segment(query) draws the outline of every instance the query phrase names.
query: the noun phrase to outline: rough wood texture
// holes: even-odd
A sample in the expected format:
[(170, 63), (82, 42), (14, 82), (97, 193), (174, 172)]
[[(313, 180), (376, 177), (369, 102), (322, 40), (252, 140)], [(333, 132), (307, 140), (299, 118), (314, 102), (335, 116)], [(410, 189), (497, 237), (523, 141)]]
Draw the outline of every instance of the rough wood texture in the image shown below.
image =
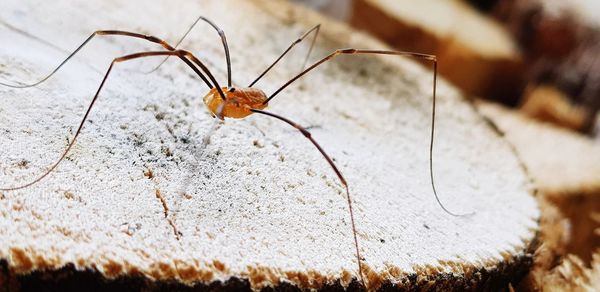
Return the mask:
[[(172, 59), (157, 72), (149, 75), (139, 73), (156, 65), (160, 59), (150, 59), (116, 67), (72, 154), (49, 178), (23, 191), (2, 193), (0, 201), (0, 258), (4, 259), (2, 279), (10, 287), (90, 284), (112, 289), (136, 286), (181, 289), (187, 284), (200, 288), (260, 289), (267, 286), (310, 288), (357, 287), (357, 268), (347, 206), (341, 185), (322, 157), (298, 132), (281, 122), (256, 115), (240, 121), (228, 120), (213, 133), (207, 146), (201, 144), (214, 121), (200, 102), (207, 89), (184, 65)], [(401, 58), (345, 57), (326, 65), (293, 86), (271, 103), (272, 110), (307, 126), (339, 165), (348, 180), (354, 201), (359, 241), (369, 287), (454, 289), (507, 287), (528, 269), (538, 227), (538, 208), (531, 194), (531, 184), (510, 146), (444, 81), (439, 85), (437, 144), (434, 151), (438, 190), (447, 207), (458, 212), (476, 211), (474, 216), (455, 218), (444, 213), (435, 202), (428, 179), (428, 146), (431, 106), (431, 72)], [(0, 77), (4, 80), (31, 80), (46, 73), (95, 29), (117, 29), (139, 31), (174, 41), (200, 13), (221, 25), (229, 37), (235, 86), (248, 84), (298, 36), (318, 22), (324, 26), (312, 60), (340, 47), (385, 48), (382, 44), (334, 22), (279, 1), (154, 1), (151, 5), (143, 1), (28, 2), (8, 0), (1, 3), (0, 18), (0, 39), (11, 39), (0, 47)], [(54, 161), (65, 147), (112, 57), (155, 47), (142, 42), (115, 37), (95, 40), (55, 77), (34, 89), (19, 90), (0, 88), (0, 181), (4, 187), (30, 180)], [(208, 25), (200, 25), (184, 45), (204, 59), (222, 83), (225, 79), (225, 62), (218, 37)], [(259, 84), (266, 92), (273, 92), (301, 67), (304, 53), (296, 53)]]
[(571, 223), (553, 203), (549, 202), (547, 198), (543, 196), (536, 197), (540, 206), (541, 213), (540, 220), (540, 232), (538, 239), (540, 242), (539, 246), (535, 253), (533, 265), (526, 277), (516, 287), (522, 291), (546, 291), (545, 288), (549, 288), (548, 279), (553, 277), (554, 271), (567, 254), (567, 246), (571, 238), (570, 229)]
[(461, 1), (455, 0), (445, 1), (369, 0), (356, 0), (351, 23), (359, 28), (367, 30), (399, 49), (435, 54), (440, 58), (440, 73), (468, 94), (483, 97), (492, 98), (515, 104), (516, 100), (509, 98), (518, 95), (521, 89), (521, 56), (512, 39), (502, 26)]

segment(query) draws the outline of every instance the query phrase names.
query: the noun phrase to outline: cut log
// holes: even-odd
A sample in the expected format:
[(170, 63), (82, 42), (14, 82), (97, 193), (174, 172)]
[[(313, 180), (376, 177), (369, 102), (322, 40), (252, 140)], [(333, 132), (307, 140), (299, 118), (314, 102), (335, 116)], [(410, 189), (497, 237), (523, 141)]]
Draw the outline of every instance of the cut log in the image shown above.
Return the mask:
[(521, 56), (513, 40), (501, 25), (459, 0), (442, 1), (374, 0), (356, 0), (351, 24), (359, 28), (365, 29), (399, 49), (437, 55), (440, 61), (439, 72), (469, 95), (495, 99), (514, 104), (521, 90)]
[(492, 103), (478, 102), (478, 106), (481, 112), (496, 124), (509, 142), (513, 144), (534, 179), (539, 190), (543, 193), (553, 196), (570, 195), (574, 194), (595, 195), (600, 194), (600, 154), (597, 143), (588, 137), (559, 128), (550, 124), (539, 122)]
[[(256, 114), (244, 120), (227, 120), (211, 131), (215, 121), (201, 103), (207, 87), (176, 57), (152, 74), (142, 74), (160, 63), (160, 57), (116, 65), (71, 154), (50, 176), (29, 188), (0, 194), (0, 250), (2, 287), (29, 289), (79, 287), (181, 289), (185, 287), (227, 289), (360, 287), (357, 262), (346, 196), (340, 181), (318, 151), (294, 127)], [(536, 240), (539, 213), (529, 179), (511, 147), (483, 120), (455, 89), (442, 80), (439, 85), (434, 169), (440, 198), (454, 213), (476, 212), (466, 217), (451, 217), (438, 206), (432, 193), (428, 169), (432, 73), (419, 65), (399, 57), (345, 56), (324, 65), (282, 92), (267, 108), (311, 128), (312, 135), (332, 157), (348, 182), (352, 198), (363, 271), (368, 288), (433, 288), (441, 290), (498, 289), (518, 281), (529, 267)], [(66, 0), (40, 3), (6, 0), (0, 10), (1, 29), (0, 39), (11, 39), (0, 47), (0, 76), (3, 81), (36, 80), (57, 65), (66, 54), (97, 29), (120, 29), (152, 34), (174, 43), (200, 14), (210, 18), (226, 32), (231, 51), (234, 86), (246, 86), (298, 37), (317, 23), (323, 24), (310, 63), (340, 47), (387, 48), (382, 44), (343, 25), (281, 1), (155, 1), (150, 5), (140, 0), (72, 3)], [(0, 87), (0, 187), (15, 186), (34, 179), (61, 155), (113, 57), (160, 47), (121, 37), (98, 37), (54, 77), (34, 88), (20, 90)], [(217, 34), (211, 27), (202, 23), (182, 46), (196, 53), (224, 86), (226, 76), (224, 52)], [(307, 46), (303, 46), (255, 86), (272, 93), (301, 69)]]
[(564, 215), (571, 221), (570, 240), (565, 248), (567, 252), (575, 254), (587, 262), (591, 262), (592, 254), (600, 245), (600, 240), (594, 230), (600, 227), (591, 215), (600, 212), (600, 145), (588, 137), (562, 129), (550, 124), (540, 122), (493, 104), (480, 102), (478, 107), (483, 114), (495, 123), (504, 134), (507, 140), (512, 143), (535, 181), (541, 195), (557, 206)]
[(537, 86), (530, 86), (525, 92), (523, 100), (520, 109), (525, 114), (540, 121), (549, 122), (568, 129), (583, 131), (590, 126), (590, 119), (591, 115), (588, 109), (580, 105), (573, 104), (567, 94), (558, 89), (554, 86), (550, 85), (541, 85)]
[[(519, 41), (526, 57), (527, 69), (527, 82), (530, 88), (542, 86), (542, 92), (527, 91), (523, 99), (526, 104), (525, 112), (542, 121), (549, 121), (561, 126), (587, 133), (593, 132), (597, 114), (600, 109), (600, 62), (598, 58), (600, 51), (600, 20), (600, 2), (594, 0), (572, 1), (553, 1), (525, 0), (523, 1), (501, 1), (496, 9), (497, 17), (504, 22)], [(542, 98), (547, 102), (531, 102), (532, 98)], [(545, 96), (544, 92), (548, 88), (552, 88), (553, 93)], [(564, 101), (559, 103), (555, 102), (559, 94)]]

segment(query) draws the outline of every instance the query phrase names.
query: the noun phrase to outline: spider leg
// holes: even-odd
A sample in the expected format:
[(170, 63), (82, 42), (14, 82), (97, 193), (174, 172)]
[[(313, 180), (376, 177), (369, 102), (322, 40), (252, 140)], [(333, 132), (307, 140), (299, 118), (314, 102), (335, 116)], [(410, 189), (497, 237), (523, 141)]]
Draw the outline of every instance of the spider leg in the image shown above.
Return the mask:
[(309, 35), (313, 32), (316, 32), (312, 42), (309, 50), (302, 66), (302, 70), (304, 70), (309, 57), (312, 51), (320, 30), (320, 23), (305, 33), (291, 44), (272, 64), (253, 81), (248, 87), (251, 87), (257, 82), (281, 60), (292, 48), (302, 41)]
[[(93, 33), (81, 44), (66, 58), (50, 73), (46, 76), (40, 80), (36, 82), (28, 84), (23, 84), (17, 85), (0, 82), (0, 85), (6, 86), (14, 88), (24, 88), (33, 87), (38, 85), (42, 83), (51, 77), (96, 36), (104, 36), (111, 35), (124, 36), (142, 39), (158, 44), (166, 49), (170, 51), (174, 51), (176, 49), (170, 45), (162, 39), (156, 37), (132, 32), (115, 30), (98, 30)], [(206, 78), (203, 74), (196, 70), (194, 70), (211, 89), (213, 88), (210, 82)]]
[(155, 56), (179, 56), (182, 60), (196, 71), (196, 69), (185, 56), (190, 53), (188, 52), (178, 50), (174, 51), (153, 51), (136, 53), (123, 56), (113, 59), (98, 88), (80, 123), (76, 132), (72, 139), (70, 141), (66, 149), (57, 161), (46, 171), (42, 175), (30, 182), (22, 185), (11, 187), (0, 188), (0, 191), (11, 191), (26, 188), (40, 181), (50, 174), (64, 159), (72, 148), (81, 132), (85, 122), (86, 121), (91, 110), (97, 100), (104, 85), (115, 64), (118, 63), (140, 58)]
[(312, 52), (317, 39), (320, 31), (320, 28), (321, 24), (317, 24), (317, 25), (307, 32), (306, 35), (310, 34), (314, 29), (315, 33), (315, 34), (312, 41), (306, 56), (302, 66), (301, 70), (304, 70), (306, 67), (306, 63), (307, 65), (310, 56)]
[(216, 89), (220, 95), (223, 100), (227, 100), (226, 96), (222, 90), (221, 86), (219, 84), (208, 68), (195, 56), (190, 52), (185, 50), (178, 50), (176, 51), (180, 53), (177, 55), (181, 58), (185, 57), (190, 60), (194, 63), (199, 67), (207, 74), (209, 79), (212, 81), (215, 86)]
[[(232, 87), (231, 66), (229, 50), (225, 34), (223, 30), (221, 29), (214, 23), (210, 20), (200, 15), (195, 21), (188, 29), (175, 45), (174, 48), (178, 48), (179, 46), (201, 19), (209, 24), (216, 30), (220, 37), (222, 41), (225, 53), (227, 65), (228, 87)], [(152, 70), (146, 73), (151, 73), (157, 70), (161, 66), (165, 63), (168, 58), (169, 57), (165, 57), (158, 66), (157, 66)]]
[(436, 56), (432, 55), (400, 51), (378, 50), (371, 50), (348, 48), (346, 49), (340, 49), (336, 50), (312, 65), (291, 79), (270, 95), (268, 99), (262, 104), (266, 104), (284, 89), (295, 81), (322, 64), (340, 55), (368, 54), (385, 55), (393, 55), (410, 57), (429, 61), (433, 63), (433, 89), (432, 106), (431, 125), (429, 149), (429, 170), (432, 189), (436, 200), (439, 205), (447, 214), (458, 217), (459, 216), (469, 216), (475, 214), (472, 212), (461, 214), (450, 211), (444, 206), (439, 198), (435, 185), (433, 170), (433, 151), (435, 128), (436, 93), (437, 83), (437, 60)]
[(262, 110), (255, 109), (251, 109), (252, 112), (261, 114), (275, 118), (280, 120), (290, 125), (300, 131), (318, 150), (327, 161), (330, 166), (331, 166), (346, 190), (347, 200), (348, 205), (351, 219), (351, 223), (353, 234), (360, 279), (363, 285), (366, 287), (362, 271), (361, 259), (358, 242), (354, 217), (351, 198), (347, 182), (342, 174), (328, 154), (327, 154), (306, 129), (294, 122), (286, 118), (273, 113)]
[[(92, 39), (97, 35), (114, 35), (125, 36), (143, 39), (160, 45), (169, 51), (176, 51), (173, 47), (163, 40), (156, 37), (127, 31), (109, 30), (99, 30), (90, 35), (85, 41), (64, 60), (48, 75), (39, 81), (31, 84), (19, 85), (13, 85), (0, 82), (0, 85), (16, 88), (26, 88), (35, 86), (45, 81), (58, 71), (63, 66), (77, 53)], [(171, 54), (177, 56), (193, 69), (196, 74), (201, 78), (210, 89), (213, 89), (213, 83), (223, 100), (227, 98), (226, 97), (218, 83), (208, 68), (198, 59), (191, 53), (180, 49), (178, 54)], [(208, 77), (210, 81), (207, 78), (201, 71), (190, 63), (190, 61), (196, 63)]]

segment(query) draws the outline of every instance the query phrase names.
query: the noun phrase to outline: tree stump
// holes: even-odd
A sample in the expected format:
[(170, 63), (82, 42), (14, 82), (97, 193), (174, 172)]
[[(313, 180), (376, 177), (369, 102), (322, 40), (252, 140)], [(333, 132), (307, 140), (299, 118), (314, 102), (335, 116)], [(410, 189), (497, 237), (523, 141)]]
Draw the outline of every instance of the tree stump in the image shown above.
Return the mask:
[[(214, 120), (201, 103), (207, 88), (179, 59), (172, 58), (153, 74), (143, 74), (161, 62), (161, 58), (149, 58), (116, 65), (71, 154), (49, 177), (26, 189), (0, 194), (0, 256), (2, 263), (0, 286), (7, 290), (78, 289), (88, 286), (106, 289), (260, 289), (269, 287), (288, 289), (360, 288), (350, 217), (343, 188), (332, 169), (308, 141), (289, 125), (261, 116), (226, 121), (211, 132)], [(312, 135), (333, 158), (347, 179), (353, 201), (362, 264), (368, 290), (425, 288), (438, 290), (495, 289), (514, 283), (528, 270), (536, 243), (539, 213), (528, 176), (510, 147), (455, 89), (442, 80), (438, 87), (434, 165), (437, 188), (446, 207), (458, 213), (476, 212), (469, 217), (448, 216), (436, 203), (430, 186), (428, 152), (431, 121), (432, 71), (401, 57), (345, 56), (328, 63), (291, 86), (270, 103), (269, 109), (310, 128)], [(174, 43), (200, 14), (211, 19), (226, 32), (231, 51), (234, 86), (246, 86), (304, 32), (320, 22), (323, 28), (309, 63), (341, 47), (387, 49), (384, 45), (339, 23), (281, 1), (154, 1), (151, 5), (141, 0), (73, 3), (65, 0), (40, 3), (6, 0), (0, 12), (2, 46), (0, 50), (0, 77), (4, 82), (37, 80), (56, 66), (72, 50), (97, 29), (122, 29), (154, 35)], [(14, 186), (32, 180), (58, 159), (73, 134), (113, 57), (158, 48), (151, 43), (120, 37), (97, 37), (53, 77), (33, 89), (0, 88), (0, 186)], [(222, 86), (226, 83), (225, 58), (219, 37), (209, 25), (200, 24), (182, 45), (205, 62)], [(309, 45), (303, 45), (255, 86), (271, 93), (299, 71)]]

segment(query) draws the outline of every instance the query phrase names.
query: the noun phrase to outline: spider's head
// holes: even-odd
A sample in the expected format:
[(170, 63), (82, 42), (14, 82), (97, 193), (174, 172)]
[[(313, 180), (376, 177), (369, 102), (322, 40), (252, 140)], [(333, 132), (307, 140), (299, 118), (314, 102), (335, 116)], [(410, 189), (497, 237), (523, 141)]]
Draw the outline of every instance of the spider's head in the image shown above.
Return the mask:
[(267, 100), (267, 97), (263, 91), (259, 89), (249, 88), (230, 88), (224, 87), (220, 89), (225, 97), (225, 101), (217, 88), (212, 88), (204, 97), (204, 103), (213, 116), (223, 119), (226, 117), (231, 118), (243, 118), (253, 113), (250, 109), (263, 109), (267, 107), (267, 104), (263, 103)]

